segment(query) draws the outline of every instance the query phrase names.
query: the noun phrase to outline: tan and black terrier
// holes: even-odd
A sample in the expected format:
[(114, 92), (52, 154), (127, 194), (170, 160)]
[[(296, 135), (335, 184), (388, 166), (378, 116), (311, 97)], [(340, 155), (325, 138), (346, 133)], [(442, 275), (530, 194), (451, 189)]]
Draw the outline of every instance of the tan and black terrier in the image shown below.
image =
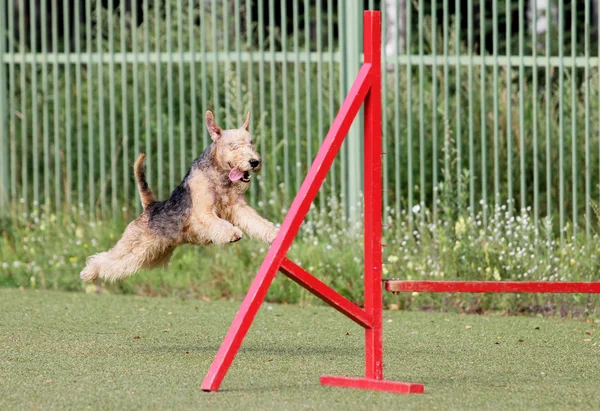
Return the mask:
[(135, 163), (134, 168), (144, 212), (135, 220), (130, 223), (116, 245), (108, 251), (90, 256), (80, 276), (84, 281), (92, 281), (98, 278), (114, 281), (136, 273), (139, 269), (165, 266), (169, 261), (176, 246), (184, 244), (226, 244), (240, 240), (243, 236), (242, 230), (251, 236), (269, 243), (273, 241), (277, 233), (276, 227), (249, 206), (244, 195), (250, 184), (251, 172), (259, 172), (261, 165), (261, 159), (254, 146), (249, 131), (250, 112), (241, 128), (223, 130), (216, 124), (212, 112), (206, 111), (206, 125), (213, 142), (192, 164), (186, 176), (167, 200), (155, 201), (145, 177), (144, 163), (145, 155), (141, 154)]

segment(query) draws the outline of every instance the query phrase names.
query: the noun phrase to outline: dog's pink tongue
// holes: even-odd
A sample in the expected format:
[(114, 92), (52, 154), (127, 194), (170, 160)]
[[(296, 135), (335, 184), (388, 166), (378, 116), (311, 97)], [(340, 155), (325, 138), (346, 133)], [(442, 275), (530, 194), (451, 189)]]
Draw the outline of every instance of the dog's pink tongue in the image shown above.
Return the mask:
[(232, 181), (236, 181), (242, 178), (244, 174), (245, 173), (237, 168), (233, 168), (230, 172), (229, 175), (229, 179)]

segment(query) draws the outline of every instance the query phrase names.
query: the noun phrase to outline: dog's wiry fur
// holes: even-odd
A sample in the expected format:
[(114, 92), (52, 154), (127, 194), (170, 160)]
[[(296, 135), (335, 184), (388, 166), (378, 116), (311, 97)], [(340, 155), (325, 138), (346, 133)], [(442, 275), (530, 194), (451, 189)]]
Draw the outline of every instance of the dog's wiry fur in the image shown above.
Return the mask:
[(260, 157), (254, 147), (249, 132), (249, 112), (244, 123), (239, 129), (223, 130), (215, 123), (213, 114), (209, 110), (206, 114), (206, 124), (213, 142), (194, 162), (180, 184), (166, 200), (156, 201), (147, 183), (143, 163), (146, 155), (141, 154), (135, 163), (134, 170), (144, 211), (138, 218), (129, 224), (121, 238), (111, 250), (90, 256), (80, 276), (86, 281), (92, 281), (98, 278), (114, 281), (135, 273), (140, 269), (167, 265), (176, 247), (183, 244), (205, 245), (210, 243), (225, 244), (240, 240), (245, 232), (252, 237), (271, 243), (278, 232), (273, 224), (262, 217), (248, 205), (244, 195), (250, 184), (250, 171), (260, 171)]

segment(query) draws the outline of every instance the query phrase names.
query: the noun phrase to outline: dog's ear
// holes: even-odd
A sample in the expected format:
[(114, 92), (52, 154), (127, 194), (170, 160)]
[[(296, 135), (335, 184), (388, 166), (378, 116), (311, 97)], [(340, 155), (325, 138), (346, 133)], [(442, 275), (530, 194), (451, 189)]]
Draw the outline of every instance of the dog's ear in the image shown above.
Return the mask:
[(213, 113), (209, 110), (206, 113), (205, 117), (206, 121), (206, 125), (212, 140), (216, 141), (221, 137), (221, 133), (222, 129), (217, 125), (214, 119)]
[(246, 116), (245, 122), (243, 124), (240, 128), (245, 129), (247, 131), (249, 131), (250, 117), (250, 112), (248, 112)]

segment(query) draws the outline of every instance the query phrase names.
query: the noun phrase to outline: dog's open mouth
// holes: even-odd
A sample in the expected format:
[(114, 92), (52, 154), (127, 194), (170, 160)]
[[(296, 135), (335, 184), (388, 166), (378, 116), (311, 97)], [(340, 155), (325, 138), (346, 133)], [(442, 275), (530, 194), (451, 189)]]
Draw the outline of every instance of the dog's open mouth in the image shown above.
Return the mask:
[(246, 183), (250, 182), (251, 176), (249, 171), (244, 171), (237, 168), (232, 168), (230, 172), (229, 173), (229, 179), (232, 181), (238, 181), (238, 180)]

